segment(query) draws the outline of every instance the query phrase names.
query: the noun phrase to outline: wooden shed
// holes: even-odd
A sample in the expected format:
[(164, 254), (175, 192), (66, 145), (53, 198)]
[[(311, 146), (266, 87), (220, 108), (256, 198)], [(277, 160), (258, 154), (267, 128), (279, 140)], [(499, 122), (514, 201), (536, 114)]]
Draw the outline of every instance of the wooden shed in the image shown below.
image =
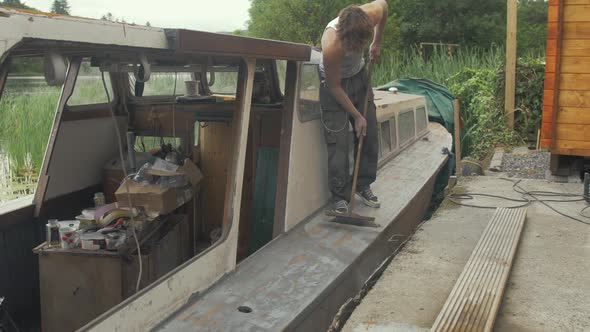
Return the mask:
[(590, 0), (549, 0), (548, 24), (546, 56), (546, 73), (544, 89), (544, 103), (541, 136), (541, 146), (550, 148), (554, 160), (563, 155), (585, 157), (590, 157)]

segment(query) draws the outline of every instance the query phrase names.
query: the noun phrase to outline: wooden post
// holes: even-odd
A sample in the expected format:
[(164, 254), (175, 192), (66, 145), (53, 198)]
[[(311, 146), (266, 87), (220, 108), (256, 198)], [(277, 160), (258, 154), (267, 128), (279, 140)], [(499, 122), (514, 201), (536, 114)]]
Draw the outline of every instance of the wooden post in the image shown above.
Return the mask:
[(506, 65), (505, 70), (506, 74), (505, 83), (505, 110), (509, 128), (514, 129), (515, 93), (516, 65), (517, 39), (516, 41), (517, 27), (517, 0), (507, 0), (507, 29), (506, 52)]
[(419, 47), (419, 51), (421, 59), (424, 61), (424, 50), (423, 43), (420, 43)]
[(456, 176), (461, 176), (461, 146), (460, 139), (461, 141), (460, 134), (460, 104), (458, 99), (454, 99), (454, 130), (455, 150), (456, 172)]

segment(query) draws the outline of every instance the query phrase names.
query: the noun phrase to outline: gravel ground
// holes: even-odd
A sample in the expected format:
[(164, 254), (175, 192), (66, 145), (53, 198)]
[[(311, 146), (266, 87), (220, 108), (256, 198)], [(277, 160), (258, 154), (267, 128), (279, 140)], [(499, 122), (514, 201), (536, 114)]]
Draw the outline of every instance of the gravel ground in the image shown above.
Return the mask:
[(508, 174), (508, 176), (513, 177), (535, 179), (544, 179), (546, 171), (549, 169), (550, 153), (548, 152), (531, 151), (524, 153), (505, 153), (502, 162), (502, 171)]

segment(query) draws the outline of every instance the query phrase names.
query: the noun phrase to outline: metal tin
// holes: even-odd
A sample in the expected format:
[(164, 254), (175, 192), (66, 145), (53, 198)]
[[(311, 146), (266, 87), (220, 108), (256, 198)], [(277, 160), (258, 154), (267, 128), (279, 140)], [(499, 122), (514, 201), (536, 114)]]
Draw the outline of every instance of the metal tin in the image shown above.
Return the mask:
[(60, 245), (60, 240), (59, 227), (58, 220), (56, 219), (50, 219), (46, 225), (46, 241), (47, 245), (51, 247)]

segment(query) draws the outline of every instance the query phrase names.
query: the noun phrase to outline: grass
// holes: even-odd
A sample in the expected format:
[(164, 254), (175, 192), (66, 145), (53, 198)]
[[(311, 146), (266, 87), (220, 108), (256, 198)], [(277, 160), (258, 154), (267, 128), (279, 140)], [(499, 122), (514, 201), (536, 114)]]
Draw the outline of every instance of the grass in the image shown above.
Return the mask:
[(55, 112), (56, 105), (61, 91), (57, 88), (45, 87), (43, 88), (36, 88), (34, 92), (25, 94), (15, 93), (7, 93), (0, 101), (0, 148), (6, 152), (11, 159), (11, 173), (19, 175), (37, 173), (41, 164), (46, 147)]
[(504, 54), (502, 49), (498, 48), (493, 48), (489, 50), (485, 50), (473, 48), (459, 48), (450, 58), (445, 48), (434, 48), (430, 53), (426, 55), (426, 61), (421, 57), (417, 49), (413, 48), (405, 52), (401, 52), (396, 55), (384, 54), (375, 68), (372, 78), (375, 85), (381, 85), (399, 78), (425, 78), (447, 86), (451, 83), (452, 78), (458, 73), (467, 68), (490, 69), (497, 69), (502, 63)]

